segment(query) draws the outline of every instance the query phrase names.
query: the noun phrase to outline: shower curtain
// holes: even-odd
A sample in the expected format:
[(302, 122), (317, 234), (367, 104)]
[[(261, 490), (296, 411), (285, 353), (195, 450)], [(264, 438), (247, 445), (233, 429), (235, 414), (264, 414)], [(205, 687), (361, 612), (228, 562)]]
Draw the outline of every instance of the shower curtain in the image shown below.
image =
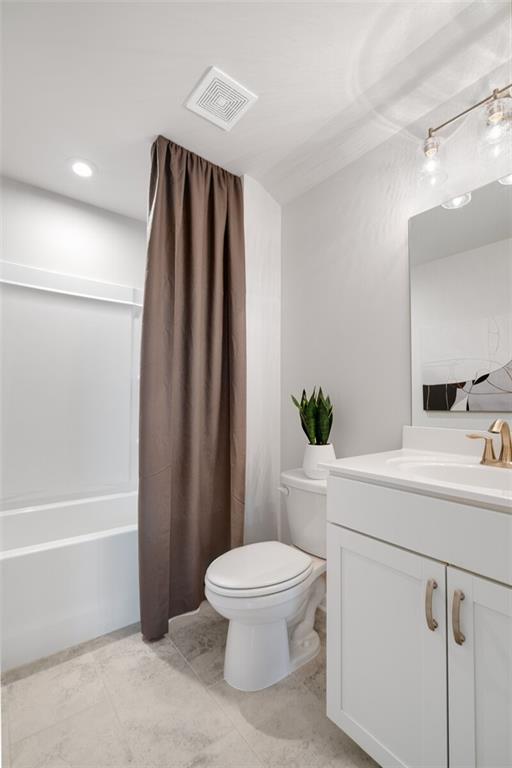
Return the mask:
[(152, 147), (149, 233), (142, 334), (140, 399), (139, 492), (139, 555), (142, 634), (151, 641), (168, 632), (168, 618), (197, 608), (204, 596), (203, 582), (208, 563), (231, 547), (242, 544), (244, 511), (246, 362), (245, 357), (245, 277), (242, 180), (161, 136)]

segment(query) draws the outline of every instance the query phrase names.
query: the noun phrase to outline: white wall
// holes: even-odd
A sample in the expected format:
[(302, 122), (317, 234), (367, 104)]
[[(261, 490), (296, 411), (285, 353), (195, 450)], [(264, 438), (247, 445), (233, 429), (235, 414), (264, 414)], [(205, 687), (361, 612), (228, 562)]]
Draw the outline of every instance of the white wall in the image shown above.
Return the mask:
[[(2, 352), (3, 356), (2, 419), (2, 502), (4, 507), (51, 503), (56, 500), (136, 489), (137, 483), (138, 360), (140, 308), (130, 303), (138, 294), (140, 303), (145, 263), (145, 224), (16, 182), (3, 181), (3, 250), (2, 289)], [(100, 300), (80, 296), (100, 296)], [(115, 301), (101, 300), (110, 295)], [(44, 286), (57, 290), (40, 290)]]
[(35, 187), (4, 178), (2, 182), (3, 231), (2, 236), (2, 259), (34, 267), (142, 289), (145, 269), (146, 237), (145, 223)]
[(247, 542), (276, 538), (277, 534), (279, 503), (280, 437), (280, 376), (281, 354), (281, 208), (257, 181), (244, 175), (244, 212), (245, 224), (247, 351), (247, 450), (246, 473), (246, 515), (245, 538)]
[[(321, 384), (336, 404), (333, 439), (338, 457), (399, 447), (402, 425), (411, 422), (410, 330), (408, 268), (408, 218), (460, 193), (491, 181), (512, 171), (510, 147), (496, 158), (477, 151), (482, 122), (481, 112), (459, 123), (444, 147), (449, 180), (440, 190), (422, 189), (418, 187), (419, 138), (429, 125), (435, 125), (453, 113), (453, 104), (447, 104), (416, 126), (397, 135), (283, 208), (282, 405), (282, 467), (300, 466), (305, 441), (289, 394)], [(491, 90), (488, 80), (468, 91), (462, 102), (471, 103)], [(497, 74), (496, 83), (510, 82), (508, 70)], [(451, 426), (450, 414), (446, 414), (445, 426)]]

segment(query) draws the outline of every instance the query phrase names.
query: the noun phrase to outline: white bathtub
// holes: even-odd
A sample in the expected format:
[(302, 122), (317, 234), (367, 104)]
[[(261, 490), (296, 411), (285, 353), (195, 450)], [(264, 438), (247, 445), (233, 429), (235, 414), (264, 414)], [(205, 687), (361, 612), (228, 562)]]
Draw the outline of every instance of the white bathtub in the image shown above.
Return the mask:
[(0, 512), (0, 537), (1, 619), (2, 672), (138, 621), (139, 615), (137, 525), (137, 493), (124, 493), (9, 511)]

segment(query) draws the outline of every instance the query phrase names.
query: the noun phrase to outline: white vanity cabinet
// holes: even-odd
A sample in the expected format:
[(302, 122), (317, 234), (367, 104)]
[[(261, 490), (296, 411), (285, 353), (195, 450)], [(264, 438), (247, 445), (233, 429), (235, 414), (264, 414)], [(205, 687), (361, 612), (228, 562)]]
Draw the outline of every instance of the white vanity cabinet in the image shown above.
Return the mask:
[[(328, 525), (328, 606), (327, 714), (383, 766), (447, 766), (447, 702), (445, 572), (444, 565), (334, 525)], [(432, 591), (432, 618), (438, 624), (434, 632), (426, 626), (425, 601), (427, 590)]]
[[(480, 515), (489, 515), (492, 529), (494, 511), (465, 506), (466, 527), (459, 528), (462, 505), (343, 478), (328, 478), (328, 562), (327, 715), (367, 751), (380, 765), (414, 768), (512, 768), (512, 581), (497, 583), (495, 573), (508, 575), (512, 561), (512, 528), (510, 516), (501, 514), (505, 548), (496, 546), (494, 561), (484, 551), (489, 542)], [(468, 565), (476, 563), (475, 541), (480, 543), (483, 564), (488, 562), (493, 576), (469, 573)], [(452, 559), (448, 550), (454, 538), (466, 540), (466, 549), (454, 546)], [(435, 520), (437, 532), (429, 529), (441, 502), (443, 517)], [(464, 550), (472, 560), (465, 563)]]
[(449, 710), (449, 763), (451, 768), (510, 768), (512, 764), (512, 587), (501, 585), (455, 568), (447, 567), (448, 618), (450, 622), (456, 596), (462, 592), (464, 598), (460, 603), (460, 630), (465, 637), (461, 645), (455, 642), (453, 631), (449, 634), (448, 651)]

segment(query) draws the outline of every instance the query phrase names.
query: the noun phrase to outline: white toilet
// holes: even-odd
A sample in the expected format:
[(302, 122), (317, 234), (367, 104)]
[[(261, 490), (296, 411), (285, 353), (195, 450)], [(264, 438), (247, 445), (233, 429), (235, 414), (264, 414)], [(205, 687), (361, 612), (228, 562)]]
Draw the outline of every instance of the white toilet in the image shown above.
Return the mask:
[(317, 654), (320, 644), (319, 638), (313, 627), (316, 610), (325, 595), (325, 581), (322, 575), (325, 571), (326, 529), (326, 480), (308, 479), (301, 470), (292, 470), (281, 474), (281, 491), (285, 494), (287, 516), (293, 547), (274, 540), (246, 545), (227, 552), (210, 564), (205, 577), (205, 595), (215, 610), (229, 620), (224, 669), (225, 680), (233, 687), (245, 691), (253, 691), (265, 688), (285, 677)]

